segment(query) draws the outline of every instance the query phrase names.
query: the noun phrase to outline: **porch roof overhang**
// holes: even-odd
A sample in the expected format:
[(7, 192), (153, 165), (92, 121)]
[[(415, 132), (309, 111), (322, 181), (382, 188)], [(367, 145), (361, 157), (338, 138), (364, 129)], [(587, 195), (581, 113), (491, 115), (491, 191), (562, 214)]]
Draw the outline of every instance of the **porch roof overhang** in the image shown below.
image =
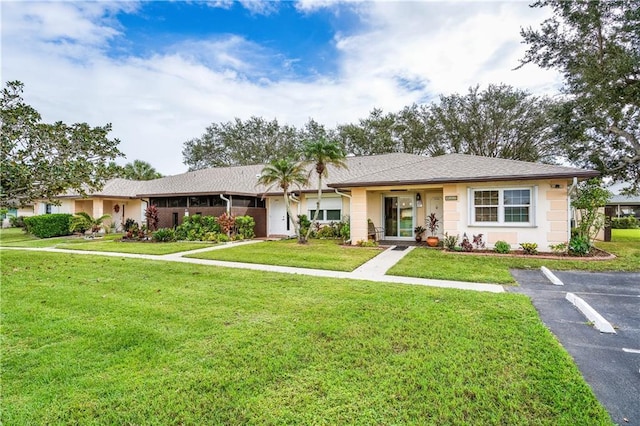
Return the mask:
[(551, 174), (547, 173), (539, 174), (520, 174), (492, 176), (449, 177), (421, 179), (395, 180), (347, 181), (327, 184), (329, 187), (337, 189), (359, 188), (361, 187), (406, 186), (444, 184), (470, 183), (477, 182), (501, 182), (518, 180), (522, 181), (526, 181), (546, 179), (571, 179), (575, 177), (579, 179), (586, 179), (599, 176), (600, 172), (589, 170), (577, 170), (571, 173), (563, 173)]

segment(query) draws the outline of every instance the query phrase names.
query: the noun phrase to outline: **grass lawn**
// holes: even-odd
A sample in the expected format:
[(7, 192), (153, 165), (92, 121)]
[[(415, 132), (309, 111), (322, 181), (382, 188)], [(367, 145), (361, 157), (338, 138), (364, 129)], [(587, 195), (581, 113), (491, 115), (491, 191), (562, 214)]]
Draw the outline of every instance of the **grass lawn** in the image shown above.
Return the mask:
[(11, 228), (1, 230), (0, 235), (0, 246), (15, 247), (52, 247), (77, 250), (115, 252), (143, 254), (157, 255), (161, 255), (196, 249), (209, 246), (212, 243), (192, 242), (159, 243), (137, 242), (125, 242), (117, 241), (123, 236), (120, 234), (108, 234), (101, 238), (93, 239), (86, 239), (82, 237), (73, 236), (49, 238), (41, 239), (25, 233), (20, 228)]
[(312, 239), (306, 244), (298, 244), (295, 239), (276, 241), (268, 241), (261, 243), (235, 247), (227, 249), (195, 254), (187, 256), (197, 258), (285, 266), (341, 271), (352, 271), (381, 252), (380, 248), (366, 248), (341, 245), (340, 240), (322, 240)]
[(640, 228), (636, 229), (612, 229), (612, 241), (617, 242), (636, 242), (640, 243)]
[(460, 254), (431, 249), (419, 248), (412, 251), (387, 272), (391, 275), (408, 276), (424, 278), (507, 284), (514, 284), (515, 282), (508, 269), (537, 269), (544, 265), (552, 270), (618, 271), (640, 271), (640, 243), (632, 242), (603, 242), (597, 243), (598, 247), (617, 256), (615, 259), (606, 261), (592, 260), (555, 260), (520, 257), (497, 257), (477, 255)]
[(300, 276), (132, 259), (75, 256), (66, 254), (2, 251), (2, 353), (2, 424), (512, 424), (611, 424), (610, 419), (582, 378), (571, 359), (539, 319), (527, 297), (514, 294), (492, 294)]

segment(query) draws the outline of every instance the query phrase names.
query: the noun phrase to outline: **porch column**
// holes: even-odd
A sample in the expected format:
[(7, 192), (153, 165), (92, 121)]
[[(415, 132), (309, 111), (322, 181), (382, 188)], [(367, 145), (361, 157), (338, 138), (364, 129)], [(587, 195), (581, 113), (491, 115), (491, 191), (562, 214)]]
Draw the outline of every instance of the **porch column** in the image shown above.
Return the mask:
[(359, 241), (366, 241), (368, 237), (367, 193), (365, 188), (353, 188), (351, 192), (350, 220), (351, 244), (354, 245)]
[(95, 199), (93, 200), (92, 201), (92, 217), (97, 218), (101, 217), (104, 213), (103, 203), (104, 201), (100, 199)]

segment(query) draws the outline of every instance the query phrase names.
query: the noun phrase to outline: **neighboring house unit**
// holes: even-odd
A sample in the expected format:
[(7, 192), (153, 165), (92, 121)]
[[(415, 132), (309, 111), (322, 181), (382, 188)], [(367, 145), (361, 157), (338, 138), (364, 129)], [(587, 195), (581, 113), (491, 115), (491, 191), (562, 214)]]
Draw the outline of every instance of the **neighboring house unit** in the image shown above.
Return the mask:
[(617, 194), (619, 195), (613, 195), (607, 204), (608, 207), (613, 207), (615, 217), (620, 217), (633, 216), (640, 220), (640, 196), (623, 195)]
[[(568, 241), (570, 230), (569, 192), (575, 181), (597, 176), (598, 172), (568, 167), (458, 154), (430, 157), (396, 153), (346, 159), (347, 169), (329, 167), (329, 177), (324, 181), (320, 218), (324, 224), (349, 216), (351, 225), (351, 241), (367, 240), (369, 219), (381, 232), (382, 239), (398, 241), (413, 240), (415, 226), (424, 224), (428, 215), (433, 211), (441, 221), (438, 235), (472, 235), (482, 233), (489, 246), (501, 239), (515, 245), (524, 242), (535, 242), (541, 247)], [(248, 214), (256, 218), (256, 236), (292, 236), (293, 227), (287, 217), (281, 192), (266, 192), (264, 187), (256, 184), (263, 165), (206, 169), (144, 182), (136, 182), (119, 179), (109, 182), (101, 192), (84, 199), (71, 195), (61, 197), (67, 212), (86, 211), (95, 215), (111, 212), (116, 204), (126, 207), (128, 216), (140, 222), (144, 220), (144, 210), (149, 203), (159, 207), (161, 227), (171, 227), (180, 224), (186, 214), (218, 215), (225, 211), (235, 214)], [(293, 190), (293, 212), (310, 216), (316, 207), (317, 177), (312, 173), (308, 187)], [(115, 220), (124, 221), (124, 213)]]

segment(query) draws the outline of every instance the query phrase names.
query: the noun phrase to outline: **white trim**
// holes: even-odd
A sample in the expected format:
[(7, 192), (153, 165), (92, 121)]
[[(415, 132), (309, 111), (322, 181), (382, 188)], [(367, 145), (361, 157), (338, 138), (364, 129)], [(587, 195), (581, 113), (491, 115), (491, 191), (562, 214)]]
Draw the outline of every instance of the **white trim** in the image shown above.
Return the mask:
[[(469, 227), (493, 227), (516, 228), (533, 228), (537, 226), (536, 221), (536, 210), (538, 194), (538, 185), (530, 186), (502, 186), (480, 187), (467, 187), (467, 216), (467, 222)], [(498, 210), (498, 220), (495, 222), (483, 222), (475, 220), (475, 191), (498, 191), (498, 204), (495, 206)], [(505, 222), (504, 217), (505, 208), (510, 206), (521, 207), (528, 207), (529, 211), (529, 222)], [(512, 190), (528, 190), (530, 198), (528, 205), (504, 205), (504, 191), (510, 191)]]

